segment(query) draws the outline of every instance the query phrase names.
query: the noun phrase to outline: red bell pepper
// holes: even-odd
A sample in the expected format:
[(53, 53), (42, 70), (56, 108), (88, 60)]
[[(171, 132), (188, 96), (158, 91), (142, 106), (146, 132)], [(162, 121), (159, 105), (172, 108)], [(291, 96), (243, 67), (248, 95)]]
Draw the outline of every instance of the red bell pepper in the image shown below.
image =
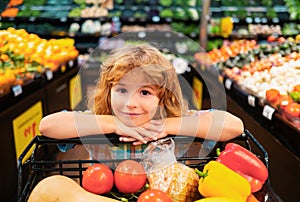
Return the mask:
[(264, 163), (253, 153), (240, 145), (239, 145), (235, 143), (228, 143), (225, 147), (225, 149), (220, 153), (218, 158), (215, 160), (225, 165), (229, 168), (233, 170), (241, 175), (247, 179), (251, 186), (251, 192), (255, 192), (261, 189), (268, 177), (268, 170)]

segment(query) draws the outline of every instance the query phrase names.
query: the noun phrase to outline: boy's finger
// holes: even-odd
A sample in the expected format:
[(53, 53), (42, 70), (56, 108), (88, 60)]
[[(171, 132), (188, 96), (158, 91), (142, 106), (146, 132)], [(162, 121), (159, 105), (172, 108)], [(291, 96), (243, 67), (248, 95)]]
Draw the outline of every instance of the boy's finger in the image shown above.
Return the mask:
[(143, 142), (137, 141), (132, 143), (134, 144), (132, 145), (136, 145), (134, 146), (145, 144)]
[(138, 141), (136, 140), (138, 139), (130, 137), (126, 137), (122, 136), (123, 137), (119, 137), (120, 142), (121, 141), (128, 142)]
[(146, 138), (149, 138), (153, 140), (156, 140), (157, 132), (151, 131), (144, 128), (138, 127), (140, 128), (136, 128), (136, 130), (138, 133)]

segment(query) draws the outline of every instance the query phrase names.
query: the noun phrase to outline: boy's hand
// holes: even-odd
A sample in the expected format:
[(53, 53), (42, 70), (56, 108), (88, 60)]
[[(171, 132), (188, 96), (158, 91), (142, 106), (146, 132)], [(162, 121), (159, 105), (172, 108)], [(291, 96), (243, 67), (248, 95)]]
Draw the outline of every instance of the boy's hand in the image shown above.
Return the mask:
[(133, 142), (134, 145), (138, 145), (147, 143), (149, 141), (156, 140), (163, 137), (167, 136), (167, 133), (164, 132), (164, 128), (165, 124), (163, 120), (152, 120), (139, 127), (136, 127), (130, 128), (140, 135), (142, 137), (144, 141), (139, 140), (141, 139), (136, 138), (131, 135), (127, 135), (120, 137), (120, 141), (129, 142)]
[(114, 120), (116, 125), (116, 129), (115, 133), (121, 136), (120, 139), (120, 141), (131, 142), (138, 140), (140, 142), (145, 144), (146, 143), (150, 140), (154, 140), (158, 139), (156, 137), (159, 132), (161, 127), (157, 127), (161, 125), (161, 122), (153, 121), (155, 122), (150, 121), (150, 122), (145, 124), (141, 126), (135, 127), (129, 127), (124, 124), (123, 124), (116, 116)]

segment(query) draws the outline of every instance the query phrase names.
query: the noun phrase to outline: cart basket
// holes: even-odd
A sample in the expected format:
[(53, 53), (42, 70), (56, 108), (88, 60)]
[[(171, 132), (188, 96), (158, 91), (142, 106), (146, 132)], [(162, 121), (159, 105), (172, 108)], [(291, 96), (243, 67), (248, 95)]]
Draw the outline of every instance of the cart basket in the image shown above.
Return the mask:
[[(108, 163), (116, 163), (121, 161), (123, 159), (117, 159), (89, 160), (85, 159), (81, 160), (57, 160), (55, 157), (57, 153), (62, 151), (57, 149), (57, 144), (68, 144), (75, 145), (88, 144), (107, 144), (107, 137), (112, 144), (131, 144), (129, 143), (120, 142), (117, 135), (113, 134), (114, 135), (95, 135), (82, 138), (75, 138), (59, 140), (45, 137), (46, 136), (36, 136), (26, 147), (18, 159), (18, 187), (17, 202), (26, 202), (35, 185), (44, 178), (54, 174), (64, 175), (78, 181), (82, 186), (82, 176), (88, 165), (99, 162)], [(180, 162), (190, 167), (202, 170), (205, 164), (217, 158), (216, 148), (224, 149), (225, 145), (229, 142), (234, 142), (246, 148), (255, 154), (263, 161), (268, 169), (268, 154), (264, 148), (247, 129), (241, 135), (227, 142), (217, 142), (212, 151), (205, 157), (191, 156), (190, 157), (187, 151), (186, 154), (176, 157), (178, 162)], [(270, 185), (270, 181), (268, 178), (262, 189), (254, 194), (259, 201), (270, 202), (280, 202), (282, 201), (278, 195), (274, 192)], [(171, 136), (175, 142), (176, 145), (184, 144), (192, 142), (202, 144), (204, 139), (176, 135), (178, 136)], [(133, 198), (131, 201), (136, 201)]]

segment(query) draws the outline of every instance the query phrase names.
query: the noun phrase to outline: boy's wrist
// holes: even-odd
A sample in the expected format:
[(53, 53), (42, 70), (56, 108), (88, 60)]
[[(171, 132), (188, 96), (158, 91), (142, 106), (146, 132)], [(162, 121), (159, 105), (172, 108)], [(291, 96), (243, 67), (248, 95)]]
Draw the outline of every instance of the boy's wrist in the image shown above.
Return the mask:
[(100, 134), (104, 134), (115, 133), (117, 129), (115, 118), (113, 115), (97, 115), (97, 119), (98, 125), (100, 129)]
[(173, 135), (177, 135), (178, 132), (180, 127), (180, 123), (177, 123), (178, 118), (174, 117), (172, 118), (165, 118), (164, 123), (165, 127), (164, 125), (164, 131), (166, 134)]

